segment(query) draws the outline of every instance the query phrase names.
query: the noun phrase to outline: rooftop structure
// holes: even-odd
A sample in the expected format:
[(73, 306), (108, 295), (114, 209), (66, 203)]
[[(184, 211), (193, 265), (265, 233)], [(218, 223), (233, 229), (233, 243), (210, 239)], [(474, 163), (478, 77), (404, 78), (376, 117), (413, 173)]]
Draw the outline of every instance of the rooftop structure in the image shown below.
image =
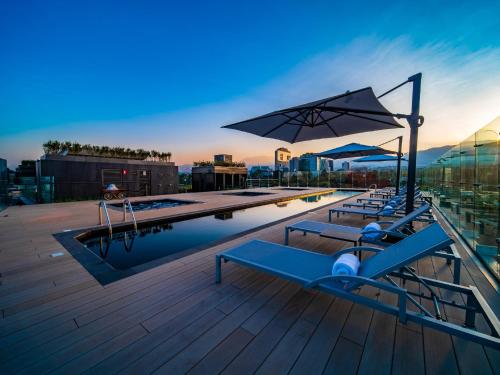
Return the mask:
[(275, 153), (274, 160), (275, 170), (283, 171), (288, 170), (289, 165), (288, 165), (291, 158), (291, 153), (287, 148), (281, 147), (277, 149), (276, 148)]
[(206, 191), (221, 190), (241, 188), (245, 188), (248, 171), (246, 167), (242, 166), (230, 166), (208, 165), (203, 166), (194, 166), (192, 169), (192, 188), (194, 192), (201, 192)]
[(232, 163), (232, 155), (226, 154), (216, 154), (218, 155), (214, 155), (214, 162), (231, 163)]
[(40, 191), (41, 195), (48, 189), (51, 194), (45, 194), (42, 200), (46, 202), (66, 200), (91, 199), (97, 199), (102, 196), (104, 187), (113, 183), (129, 197), (176, 193), (178, 188), (178, 169), (173, 162), (104, 157), (48, 154), (37, 161), (37, 177), (40, 185), (45, 185)]

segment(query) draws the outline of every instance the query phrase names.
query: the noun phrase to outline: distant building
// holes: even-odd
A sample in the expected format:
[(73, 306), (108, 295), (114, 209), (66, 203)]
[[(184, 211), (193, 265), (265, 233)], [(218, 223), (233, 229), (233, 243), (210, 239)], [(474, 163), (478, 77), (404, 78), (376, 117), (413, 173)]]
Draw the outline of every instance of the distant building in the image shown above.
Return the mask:
[(346, 161), (345, 161), (341, 163), (342, 167), (342, 170), (346, 171), (350, 170), (350, 162)]
[(172, 162), (165, 162), (106, 157), (67, 155), (55, 155), (50, 154), (42, 156), (36, 163), (36, 177), (39, 185), (51, 185), (51, 194), (54, 201), (82, 199), (95, 199), (101, 197), (103, 188), (110, 184), (115, 184), (118, 188), (123, 190), (126, 196), (142, 196), (178, 193), (178, 167)]
[(333, 173), (334, 169), (334, 160), (332, 159), (327, 159), (328, 167), (329, 167), (329, 171), (332, 171)]
[(246, 167), (239, 167), (207, 165), (209, 166), (192, 167), (192, 190), (195, 192), (220, 190), (246, 188), (246, 181), (248, 172)]
[(298, 171), (305, 172), (310, 172), (314, 173), (323, 172), (327, 172), (331, 170), (330, 167), (329, 160), (325, 158), (322, 158), (310, 153), (307, 153), (300, 156), (298, 163)]
[(304, 172), (315, 172), (319, 170), (319, 158), (311, 154), (305, 154), (300, 157), (299, 162), (299, 171)]
[(275, 150), (275, 170), (279, 170), (284, 171), (288, 169), (289, 165), (288, 165), (291, 158), (291, 152), (287, 149), (283, 147), (282, 147)]
[(216, 154), (218, 155), (214, 155), (214, 160), (215, 162), (232, 163), (232, 155), (226, 154)]
[(15, 174), (16, 178), (26, 178), (30, 177), (35, 178), (36, 176), (36, 161), (34, 160), (23, 160), (18, 166), (16, 169)]
[(288, 167), (290, 172), (295, 172), (299, 171), (299, 164), (300, 158), (298, 157), (294, 157), (289, 160)]

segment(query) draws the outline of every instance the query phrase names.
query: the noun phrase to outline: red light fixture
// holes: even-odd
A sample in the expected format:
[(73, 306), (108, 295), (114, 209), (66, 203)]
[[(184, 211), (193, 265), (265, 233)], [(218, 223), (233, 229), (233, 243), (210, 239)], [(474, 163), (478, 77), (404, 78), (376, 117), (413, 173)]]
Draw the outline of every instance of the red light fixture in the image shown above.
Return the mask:
[(128, 170), (127, 169), (123, 169), (122, 172), (123, 175), (127, 175), (128, 174)]

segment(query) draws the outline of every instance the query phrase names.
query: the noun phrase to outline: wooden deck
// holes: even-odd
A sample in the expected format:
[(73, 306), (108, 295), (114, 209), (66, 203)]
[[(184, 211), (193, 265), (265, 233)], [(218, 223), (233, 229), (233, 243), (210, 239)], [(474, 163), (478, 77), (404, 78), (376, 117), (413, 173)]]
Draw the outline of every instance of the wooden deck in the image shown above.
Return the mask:
[[(304, 374), (425, 374), (490, 374), (500, 372), (500, 352), (413, 324), (403, 325), (394, 317), (325, 294), (304, 290), (293, 284), (228, 263), (223, 266), (223, 282), (219, 285), (214, 284), (214, 253), (251, 238), (257, 238), (283, 243), (284, 226), (299, 219), (286, 221), (104, 286), (98, 283), (51, 235), (56, 232), (94, 225), (98, 214), (95, 201), (13, 208), (0, 212), (0, 310), (0, 374), (47, 373), (216, 374), (274, 374), (281, 373)], [(139, 218), (232, 206), (271, 197), (228, 197), (215, 193), (180, 195), (184, 199), (199, 199), (204, 203), (138, 214)], [(476, 285), (496, 312), (500, 316), (500, 296), (459, 243), (457, 247), (463, 258), (462, 283)], [(339, 241), (292, 232), (289, 245), (323, 252), (333, 252), (348, 245)], [(415, 265), (419, 273), (451, 281), (452, 271), (441, 258), (426, 258)], [(304, 215), (300, 219), (327, 220), (327, 207)], [(361, 293), (389, 301), (391, 296), (372, 289), (362, 289)], [(346, 215), (340, 219), (348, 225), (363, 225), (359, 218)], [(457, 318), (450, 309), (445, 311), (450, 321)], [(62, 251), (64, 256), (52, 258), (50, 254)], [(119, 220), (120, 212), (113, 212), (113, 220)], [(283, 197), (293, 193), (280, 191), (278, 195)]]

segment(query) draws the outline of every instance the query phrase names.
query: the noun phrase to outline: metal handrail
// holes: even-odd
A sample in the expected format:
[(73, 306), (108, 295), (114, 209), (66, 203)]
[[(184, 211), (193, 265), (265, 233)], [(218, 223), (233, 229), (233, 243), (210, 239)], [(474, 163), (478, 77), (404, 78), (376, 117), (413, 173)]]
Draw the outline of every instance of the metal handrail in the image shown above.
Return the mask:
[(109, 237), (112, 237), (112, 227), (110, 218), (106, 204), (104, 201), (100, 201), (99, 204), (98, 209), (99, 221), (99, 225), (103, 225), (102, 215), (102, 211), (104, 211), (105, 217), (109, 232)]
[(132, 219), (134, 226), (135, 232), (137, 232), (137, 224), (135, 216), (131, 203), (130, 203), (129, 199), (124, 199), (123, 202), (123, 221), (126, 221), (126, 217), (127, 207), (132, 217)]

